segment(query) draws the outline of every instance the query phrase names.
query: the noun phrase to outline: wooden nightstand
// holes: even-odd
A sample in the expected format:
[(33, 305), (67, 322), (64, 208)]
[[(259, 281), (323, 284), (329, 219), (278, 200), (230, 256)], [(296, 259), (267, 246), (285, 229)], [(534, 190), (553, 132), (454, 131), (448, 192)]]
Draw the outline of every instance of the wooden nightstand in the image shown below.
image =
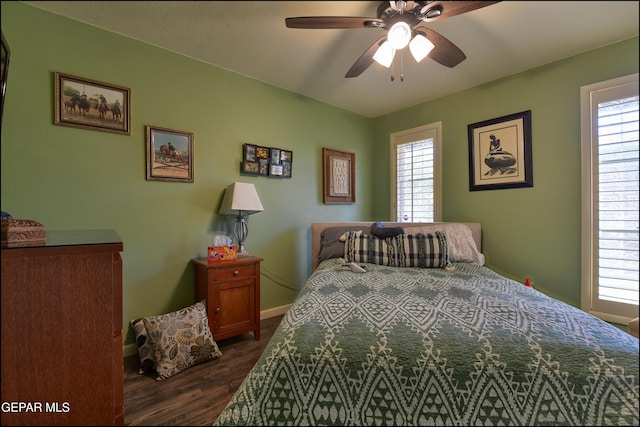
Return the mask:
[(195, 270), (195, 302), (206, 299), (208, 321), (214, 340), (219, 340), (252, 331), (256, 340), (260, 338), (260, 264), (262, 258), (239, 255), (236, 261), (228, 261), (208, 262), (207, 259), (193, 259)]

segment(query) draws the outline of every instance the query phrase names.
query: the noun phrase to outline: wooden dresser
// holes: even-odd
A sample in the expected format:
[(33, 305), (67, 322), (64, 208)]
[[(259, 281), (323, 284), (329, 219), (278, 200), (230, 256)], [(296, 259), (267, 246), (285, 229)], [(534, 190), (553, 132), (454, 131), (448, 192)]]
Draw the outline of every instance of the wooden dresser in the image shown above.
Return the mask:
[(124, 425), (123, 351), (122, 336), (122, 262), (120, 254), (123, 244), (115, 231), (109, 230), (87, 231), (48, 231), (45, 244), (29, 247), (2, 247), (1, 256), (2, 359), (1, 364), (2, 425)]
[(260, 335), (260, 264), (262, 258), (238, 255), (237, 260), (227, 261), (208, 262), (207, 259), (192, 259), (195, 266), (195, 296), (196, 302), (206, 299), (208, 321), (214, 340), (218, 340), (253, 331), (255, 339), (259, 339)]

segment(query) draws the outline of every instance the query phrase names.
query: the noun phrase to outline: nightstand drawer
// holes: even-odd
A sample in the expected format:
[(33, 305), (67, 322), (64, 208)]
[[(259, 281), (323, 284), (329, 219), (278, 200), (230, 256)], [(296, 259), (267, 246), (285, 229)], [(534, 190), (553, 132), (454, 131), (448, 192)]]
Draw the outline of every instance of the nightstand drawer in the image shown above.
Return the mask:
[(241, 278), (251, 277), (255, 275), (255, 264), (239, 266), (231, 266), (222, 268), (218, 268), (213, 271), (213, 280), (217, 282)]

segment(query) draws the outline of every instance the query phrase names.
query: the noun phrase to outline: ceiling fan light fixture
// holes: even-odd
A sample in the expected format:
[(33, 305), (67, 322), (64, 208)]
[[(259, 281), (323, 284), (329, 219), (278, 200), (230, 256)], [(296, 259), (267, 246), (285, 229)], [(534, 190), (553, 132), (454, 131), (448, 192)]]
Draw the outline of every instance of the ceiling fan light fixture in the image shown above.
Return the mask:
[(418, 33), (411, 41), (409, 45), (410, 50), (414, 58), (418, 63), (422, 61), (431, 51), (434, 47), (433, 43), (424, 36)]
[(395, 54), (395, 50), (389, 41), (385, 41), (377, 50), (373, 57), (374, 60), (388, 69), (391, 65)]
[(406, 22), (401, 21), (394, 24), (389, 30), (387, 38), (392, 47), (397, 50), (406, 47), (411, 39), (411, 29)]

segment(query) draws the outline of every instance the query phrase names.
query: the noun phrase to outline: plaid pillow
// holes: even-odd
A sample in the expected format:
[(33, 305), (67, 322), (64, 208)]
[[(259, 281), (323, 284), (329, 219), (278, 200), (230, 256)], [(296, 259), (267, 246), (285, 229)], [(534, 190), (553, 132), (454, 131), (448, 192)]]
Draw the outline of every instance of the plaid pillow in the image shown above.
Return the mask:
[(444, 233), (437, 231), (435, 233), (403, 234), (392, 237), (381, 239), (371, 235), (359, 234), (355, 232), (348, 232), (345, 241), (345, 258), (347, 262), (360, 262), (399, 267), (444, 268), (449, 266), (447, 238)]

